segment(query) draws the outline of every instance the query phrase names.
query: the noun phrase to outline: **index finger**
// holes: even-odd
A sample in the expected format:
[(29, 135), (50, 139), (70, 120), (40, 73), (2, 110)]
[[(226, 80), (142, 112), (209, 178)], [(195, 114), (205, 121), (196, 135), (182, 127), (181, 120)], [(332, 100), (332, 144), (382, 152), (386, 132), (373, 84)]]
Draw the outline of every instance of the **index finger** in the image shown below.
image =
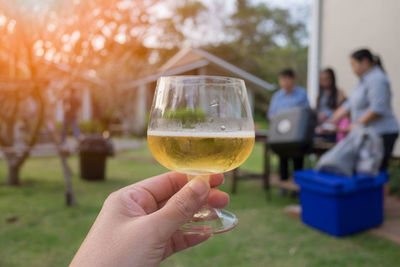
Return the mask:
[[(150, 178), (144, 180), (129, 186), (125, 189), (129, 189), (133, 187), (140, 187), (144, 189), (152, 195), (154, 199), (158, 202), (168, 199), (177, 192), (188, 182), (187, 175), (182, 173), (174, 172), (169, 172)], [(223, 181), (223, 174), (214, 174), (210, 176), (209, 182), (211, 187), (219, 186)]]

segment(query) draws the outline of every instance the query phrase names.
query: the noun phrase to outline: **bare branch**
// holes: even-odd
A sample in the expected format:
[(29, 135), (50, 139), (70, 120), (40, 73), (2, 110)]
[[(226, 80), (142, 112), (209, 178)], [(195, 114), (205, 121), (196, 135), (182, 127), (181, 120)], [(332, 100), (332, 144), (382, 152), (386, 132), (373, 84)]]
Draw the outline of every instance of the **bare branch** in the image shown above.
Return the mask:
[(6, 140), (0, 135), (0, 145), (4, 147), (5, 147), (9, 146)]

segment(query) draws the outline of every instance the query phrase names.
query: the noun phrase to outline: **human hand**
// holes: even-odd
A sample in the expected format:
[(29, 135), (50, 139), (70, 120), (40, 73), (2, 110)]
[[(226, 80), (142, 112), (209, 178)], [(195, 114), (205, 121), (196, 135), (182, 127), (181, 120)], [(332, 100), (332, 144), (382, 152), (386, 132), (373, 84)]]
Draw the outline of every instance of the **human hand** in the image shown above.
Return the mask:
[(326, 122), (321, 125), (316, 127), (315, 129), (315, 133), (320, 134), (331, 134), (336, 132), (337, 131), (337, 127), (333, 124), (328, 122)]
[(323, 130), (321, 126), (317, 126), (315, 129), (315, 133), (318, 134), (323, 134)]
[(322, 112), (323, 113), (319, 113), (318, 116), (318, 123), (323, 123), (328, 117), (326, 113)]
[(362, 124), (355, 122), (357, 123), (352, 123), (346, 128), (348, 129), (343, 130), (343, 132), (348, 133), (349, 133), (359, 126), (360, 125)]
[(195, 212), (203, 205), (207, 203), (214, 208), (222, 208), (229, 203), (229, 195), (214, 188), (223, 182), (223, 174), (211, 175), (209, 183), (197, 178), (187, 183), (187, 175), (174, 172), (169, 172), (131, 185), (112, 193), (106, 200), (96, 220), (72, 261), (71, 266), (157, 266), (165, 258), (176, 252), (196, 245), (208, 239), (211, 234), (194, 234), (186, 235), (178, 230), (181, 226), (190, 220)]

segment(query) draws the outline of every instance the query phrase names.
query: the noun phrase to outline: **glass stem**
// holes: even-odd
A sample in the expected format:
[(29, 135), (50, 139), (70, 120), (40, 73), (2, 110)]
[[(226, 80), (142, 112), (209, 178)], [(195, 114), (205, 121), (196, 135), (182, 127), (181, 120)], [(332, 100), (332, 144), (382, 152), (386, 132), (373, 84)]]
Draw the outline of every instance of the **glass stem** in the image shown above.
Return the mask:
[(188, 182), (198, 177), (199, 177), (204, 180), (204, 181), (208, 183), (209, 181), (210, 176), (209, 174), (197, 175), (193, 175), (189, 174), (187, 175), (188, 179)]
[[(217, 216), (214, 208), (213, 208), (207, 204), (204, 204), (199, 210), (199, 211), (194, 214), (193, 219), (195, 221), (198, 219), (215, 219)], [(204, 174), (202, 175), (187, 175), (188, 177), (188, 181), (190, 181), (197, 178), (203, 179), (205, 182), (209, 183), (210, 175), (208, 174)]]
[[(235, 215), (224, 210), (219, 210), (215, 209), (207, 204), (205, 204), (194, 214), (191, 220), (180, 228), (180, 230), (188, 234), (208, 234), (219, 233), (227, 231), (233, 228), (237, 225), (238, 221)], [(198, 178), (202, 178), (205, 182), (209, 183), (210, 174), (202, 175), (191, 175), (187, 174), (188, 181)]]

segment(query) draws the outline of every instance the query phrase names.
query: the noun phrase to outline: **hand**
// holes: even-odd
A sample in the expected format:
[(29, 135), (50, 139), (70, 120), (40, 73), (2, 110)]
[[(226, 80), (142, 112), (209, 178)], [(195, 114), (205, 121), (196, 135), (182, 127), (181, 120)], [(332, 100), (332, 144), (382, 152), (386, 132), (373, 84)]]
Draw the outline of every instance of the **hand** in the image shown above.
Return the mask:
[(317, 126), (315, 129), (315, 133), (318, 134), (323, 134), (324, 132), (321, 126)]
[(318, 134), (333, 134), (337, 132), (337, 128), (336, 125), (333, 124), (328, 122), (326, 122), (321, 125), (315, 128), (315, 133)]
[(187, 175), (174, 172), (169, 172), (134, 184), (121, 189), (111, 194), (106, 200), (96, 220), (83, 243), (72, 261), (71, 266), (158, 266), (163, 259), (176, 252), (196, 245), (208, 239), (210, 234), (200, 235), (195, 234), (185, 235), (177, 229), (190, 220), (195, 212), (203, 205), (207, 203), (214, 208), (222, 208), (228, 204), (229, 198), (227, 194), (213, 188), (223, 183), (223, 174), (211, 175), (209, 183), (197, 178), (187, 183)]
[(349, 133), (350, 132), (360, 125), (360, 123), (356, 123), (358, 122), (354, 123), (351, 123), (345, 131), (345, 132)]
[(323, 123), (328, 117), (326, 113), (322, 112), (323, 113), (319, 113), (318, 116), (318, 123)]

